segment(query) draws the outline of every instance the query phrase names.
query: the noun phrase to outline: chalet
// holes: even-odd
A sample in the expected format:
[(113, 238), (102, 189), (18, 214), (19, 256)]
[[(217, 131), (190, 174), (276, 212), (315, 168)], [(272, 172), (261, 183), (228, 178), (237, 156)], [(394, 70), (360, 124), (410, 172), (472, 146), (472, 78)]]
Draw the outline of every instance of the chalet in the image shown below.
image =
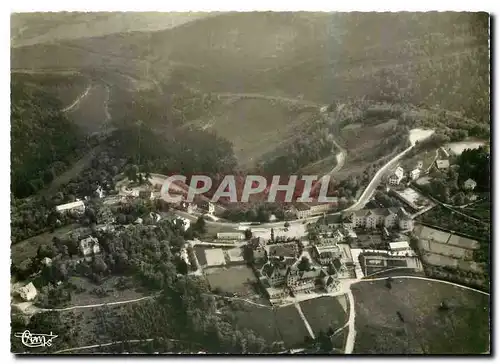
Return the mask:
[(463, 185), (465, 190), (474, 190), (477, 185), (477, 184), (474, 180), (469, 178), (469, 179), (466, 180)]
[(72, 212), (79, 213), (81, 214), (85, 212), (85, 205), (83, 201), (79, 200), (77, 200), (77, 201), (69, 203), (56, 206), (56, 211), (61, 212)]
[(35, 286), (34, 286), (32, 282), (31, 282), (26, 285), (22, 287), (21, 287), (16, 291), (23, 300), (28, 301), (32, 301), (37, 295), (37, 290)]
[(443, 160), (436, 160), (436, 167), (440, 170), (448, 170), (450, 166), (449, 160), (445, 159)]

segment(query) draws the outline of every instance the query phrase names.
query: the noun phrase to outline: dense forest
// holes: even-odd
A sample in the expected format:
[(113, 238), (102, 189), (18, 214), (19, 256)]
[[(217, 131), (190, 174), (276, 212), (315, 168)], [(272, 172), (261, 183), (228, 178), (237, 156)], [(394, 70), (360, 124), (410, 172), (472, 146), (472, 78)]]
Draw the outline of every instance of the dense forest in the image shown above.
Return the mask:
[(11, 179), (12, 191), (16, 197), (26, 197), (41, 189), (46, 184), (51, 182), (55, 176), (64, 171), (70, 162), (83, 148), (82, 138), (76, 126), (69, 122), (61, 111), (61, 103), (52, 95), (41, 90), (18, 81), (13, 76), (11, 88)]

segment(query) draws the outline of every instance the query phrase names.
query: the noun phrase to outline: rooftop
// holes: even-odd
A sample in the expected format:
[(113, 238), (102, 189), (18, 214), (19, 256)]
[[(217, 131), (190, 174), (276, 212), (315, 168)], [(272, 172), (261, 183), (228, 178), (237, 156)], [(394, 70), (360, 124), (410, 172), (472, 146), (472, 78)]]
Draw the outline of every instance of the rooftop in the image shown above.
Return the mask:
[(69, 203), (56, 206), (56, 210), (58, 211), (62, 211), (79, 207), (84, 207), (84, 202), (80, 200), (78, 201), (77, 201)]
[(447, 159), (443, 160), (436, 160), (436, 164), (439, 169), (446, 168), (448, 168), (450, 165), (449, 160), (445, 160)]

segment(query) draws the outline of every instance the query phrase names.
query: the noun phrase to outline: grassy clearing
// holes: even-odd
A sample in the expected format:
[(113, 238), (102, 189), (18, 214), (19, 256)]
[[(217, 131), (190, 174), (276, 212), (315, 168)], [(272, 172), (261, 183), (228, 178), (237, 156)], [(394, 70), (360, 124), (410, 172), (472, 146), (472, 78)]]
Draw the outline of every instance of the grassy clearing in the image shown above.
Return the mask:
[(223, 309), (223, 314), (240, 328), (247, 328), (253, 330), (265, 339), (268, 343), (283, 341), (286, 348), (298, 347), (302, 345), (306, 336), (309, 336), (307, 329), (299, 315), (296, 308), (292, 305), (278, 308), (267, 308), (256, 306), (240, 301), (234, 301)]
[(335, 331), (344, 325), (347, 320), (347, 316), (346, 312), (340, 303), (338, 297), (320, 297), (312, 300), (304, 301), (300, 303), (301, 308), (315, 335), (318, 335), (320, 331), (327, 332), (330, 328)]
[(224, 292), (236, 293), (239, 295), (247, 295), (255, 293), (256, 278), (252, 270), (248, 267), (243, 265), (244, 266), (236, 266), (225, 269), (219, 269), (206, 275), (209, 285), (212, 290), (217, 288)]
[(309, 333), (303, 321), (294, 305), (282, 307), (275, 311), (275, 317), (277, 326), (284, 342), (286, 347), (290, 348), (294, 347), (299, 346), (304, 342), (306, 336), (309, 336)]
[[(391, 290), (385, 286), (385, 281), (361, 282), (352, 286), (356, 307), (356, 340), (354, 352), (365, 354), (474, 354), (486, 352), (489, 348), (489, 296), (444, 283), (405, 278), (406, 279), (394, 279)], [(447, 301), (450, 310), (438, 310), (442, 301)], [(398, 316), (399, 311), (404, 322)]]

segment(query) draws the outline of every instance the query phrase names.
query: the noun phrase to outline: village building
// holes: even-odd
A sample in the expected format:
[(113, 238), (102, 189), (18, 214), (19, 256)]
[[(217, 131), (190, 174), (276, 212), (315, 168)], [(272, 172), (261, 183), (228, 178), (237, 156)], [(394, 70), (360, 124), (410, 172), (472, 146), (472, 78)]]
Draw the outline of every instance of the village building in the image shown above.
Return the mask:
[(408, 241), (399, 241), (397, 242), (390, 242), (389, 245), (389, 250), (393, 252), (406, 251), (410, 250), (410, 247)]
[(217, 233), (217, 239), (222, 240), (244, 240), (245, 236), (243, 233), (235, 232), (224, 232), (220, 233)]
[(419, 168), (416, 168), (411, 171), (410, 172), (409, 176), (411, 180), (415, 180), (419, 178), (420, 176), (420, 172), (421, 172)]
[(464, 189), (469, 190), (474, 190), (477, 185), (477, 184), (474, 180), (469, 178), (464, 183)]
[(299, 219), (307, 218), (308, 217), (321, 214), (330, 211), (333, 206), (337, 205), (338, 199), (334, 197), (329, 198), (335, 201), (327, 203), (318, 202), (314, 202), (306, 203), (300, 202), (293, 204), (290, 210)]
[(50, 267), (52, 264), (52, 259), (51, 259), (47, 257), (46, 257), (42, 259), (41, 262), (44, 266)]
[(394, 172), (390, 175), (388, 181), (390, 185), (397, 185), (400, 183), (404, 176), (404, 171), (402, 167), (398, 166)]
[(16, 291), (23, 300), (27, 301), (31, 301), (35, 299), (38, 293), (36, 288), (33, 284), (32, 282), (31, 282), (26, 285), (22, 287), (21, 287)]
[(61, 212), (73, 212), (83, 214), (85, 211), (85, 206), (84, 202), (80, 200), (75, 200), (77, 201), (73, 202), (56, 206), (56, 211)]
[(140, 190), (138, 194), (138, 197), (144, 199), (154, 200), (155, 197), (153, 191), (149, 189), (145, 189), (147, 190)]
[(448, 170), (450, 166), (449, 160), (445, 159), (443, 160), (436, 160), (436, 167), (440, 170)]
[(352, 229), (357, 228), (374, 229), (378, 227), (382, 227), (391, 228), (398, 227), (403, 230), (407, 230), (411, 229), (413, 225), (413, 221), (411, 217), (403, 208), (399, 207), (400, 208), (387, 208), (367, 209), (349, 212), (342, 215), (343, 219), (343, 224), (345, 228)]
[(88, 256), (92, 254), (96, 254), (100, 253), (100, 247), (98, 243), (98, 239), (94, 237), (90, 236), (80, 241), (80, 248), (81, 252), (84, 256)]

